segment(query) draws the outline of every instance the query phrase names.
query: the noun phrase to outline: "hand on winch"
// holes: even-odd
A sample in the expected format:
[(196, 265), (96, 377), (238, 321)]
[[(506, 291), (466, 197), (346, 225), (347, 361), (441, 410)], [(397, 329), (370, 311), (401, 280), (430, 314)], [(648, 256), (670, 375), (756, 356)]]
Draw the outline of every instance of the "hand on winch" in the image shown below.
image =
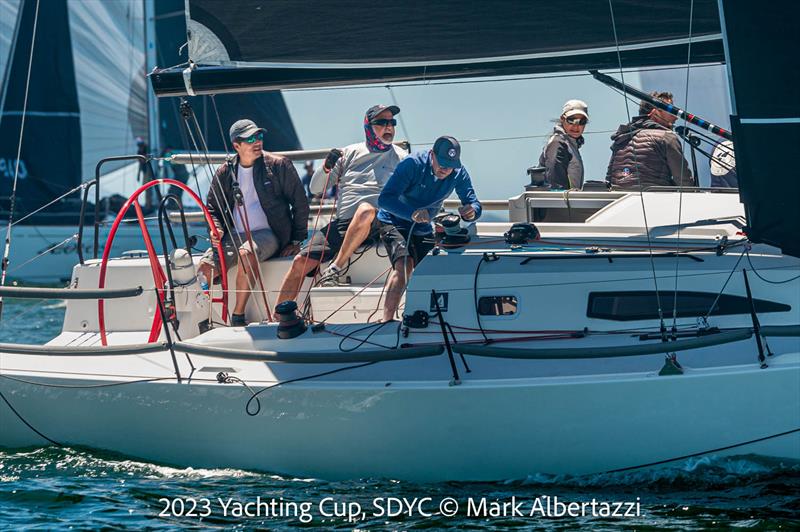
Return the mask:
[(343, 151), (337, 148), (332, 148), (326, 157), (323, 166), (324, 171), (329, 173), (333, 168), (338, 160), (343, 156)]
[(411, 218), (415, 223), (430, 223), (430, 214), (427, 209), (417, 209), (412, 213)]
[(474, 220), (476, 217), (476, 213), (472, 205), (468, 204), (467, 205), (463, 205), (458, 208), (458, 212), (463, 220), (468, 221)]

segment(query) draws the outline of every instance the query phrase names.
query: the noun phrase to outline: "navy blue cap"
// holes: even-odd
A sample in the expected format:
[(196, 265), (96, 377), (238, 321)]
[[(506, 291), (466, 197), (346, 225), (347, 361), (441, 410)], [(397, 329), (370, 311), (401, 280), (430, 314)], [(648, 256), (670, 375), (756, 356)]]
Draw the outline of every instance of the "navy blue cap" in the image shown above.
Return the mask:
[(433, 152), (439, 165), (446, 168), (461, 168), (460, 156), (461, 150), (459, 142), (454, 138), (450, 136), (442, 136), (437, 139), (433, 146)]

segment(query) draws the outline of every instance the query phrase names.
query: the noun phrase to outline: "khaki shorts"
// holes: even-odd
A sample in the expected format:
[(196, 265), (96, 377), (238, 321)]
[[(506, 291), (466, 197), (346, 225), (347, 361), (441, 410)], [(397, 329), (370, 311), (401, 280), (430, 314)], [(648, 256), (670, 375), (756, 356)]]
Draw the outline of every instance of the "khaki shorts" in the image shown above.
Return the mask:
[[(279, 242), (273, 231), (267, 228), (254, 231), (251, 233), (254, 246), (254, 253), (260, 262), (266, 261), (278, 252), (279, 248)], [(232, 240), (229, 234), (224, 235), (222, 241), (222, 245), (224, 250), (226, 267), (230, 268), (238, 262), (238, 249), (245, 250), (253, 252), (253, 251), (245, 233), (238, 233)], [(212, 266), (218, 271), (220, 268), (213, 246), (208, 248), (200, 260), (201, 263), (206, 263)]]

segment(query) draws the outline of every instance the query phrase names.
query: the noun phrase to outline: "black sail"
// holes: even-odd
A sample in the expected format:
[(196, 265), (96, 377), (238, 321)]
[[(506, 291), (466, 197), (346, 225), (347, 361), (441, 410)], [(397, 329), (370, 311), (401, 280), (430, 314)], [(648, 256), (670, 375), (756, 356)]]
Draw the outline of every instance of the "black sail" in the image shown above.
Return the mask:
[[(280, 151), (297, 150), (302, 147), (282, 95), (278, 90), (256, 94), (222, 94), (215, 96), (213, 102), (210, 96), (188, 97), (189, 102), (197, 118), (200, 129), (210, 151), (221, 152), (225, 150), (225, 136), (230, 125), (238, 119), (249, 118), (268, 130), (264, 145), (267, 151)], [(171, 65), (186, 62), (186, 20), (183, 10), (185, 0), (160, 0), (156, 5), (156, 46), (158, 65)], [(159, 98), (159, 123), (160, 151), (194, 149), (181, 116), (179, 98)], [(218, 111), (223, 131), (222, 136), (217, 118)]]
[[(613, 17), (608, 2), (594, 0), (576, 1), (522, 2), (518, 0), (411, 2), (364, 3), (356, 0), (324, 1), (304, 4), (277, 0), (266, 2), (187, 0), (187, 21), (191, 61), (197, 66), (188, 74), (180, 67), (163, 70), (151, 76), (156, 94), (168, 95), (255, 91), (281, 88), (468, 77), (610, 68), (618, 67), (617, 41), (623, 66), (630, 67), (686, 63), (691, 1), (654, 2), (635, 0), (614, 0)], [(692, 18), (692, 62), (720, 62), (723, 56), (716, 0), (695, 0)]]
[[(68, 20), (67, 0), (51, 0), (40, 4), (33, 52), (18, 177), (15, 219), (42, 206), (81, 183), (81, 137), (78, 98)], [(33, 29), (37, 1), (24, 0), (20, 8), (18, 37), (8, 69), (8, 77), (5, 81), (5, 97), (0, 120), (0, 210), (7, 217), (16, 166), (32, 41)], [(73, 203), (67, 211), (63, 202), (28, 220), (33, 223), (61, 223), (77, 221)]]
[(722, 0), (727, 63), (730, 75), (733, 113), (731, 120), (736, 158), (736, 166), (741, 198), (746, 210), (748, 237), (755, 242), (764, 242), (781, 248), (784, 253), (800, 257), (800, 180), (796, 166), (796, 150), (800, 142), (800, 70), (797, 63), (797, 21), (800, 17), (800, 3), (794, 1), (746, 2)]

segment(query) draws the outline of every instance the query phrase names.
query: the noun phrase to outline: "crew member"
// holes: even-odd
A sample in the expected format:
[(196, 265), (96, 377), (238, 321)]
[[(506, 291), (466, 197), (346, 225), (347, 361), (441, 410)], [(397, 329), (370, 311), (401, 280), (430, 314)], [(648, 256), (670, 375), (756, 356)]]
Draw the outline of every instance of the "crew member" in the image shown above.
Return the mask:
[[(277, 253), (281, 256), (289, 256), (298, 252), (300, 243), (306, 238), (309, 213), (309, 204), (294, 166), (288, 159), (263, 151), (263, 141), (266, 130), (258, 127), (252, 120), (242, 119), (231, 125), (229, 133), (236, 155), (233, 160), (220, 166), (214, 175), (207, 198), (207, 208), (222, 239), (227, 267), (240, 260), (247, 266), (238, 268), (236, 279), (236, 300), (231, 319), (231, 326), (246, 325), (244, 313), (259, 261), (265, 261)], [(208, 279), (212, 280), (212, 270), (219, 272), (219, 265), (211, 250), (220, 242), (212, 232), (211, 239), (212, 246), (202, 257), (198, 271)]]
[(378, 198), (382, 188), (397, 165), (408, 154), (401, 148), (393, 144), (396, 122), (395, 116), (401, 111), (397, 106), (375, 105), (367, 110), (363, 123), (365, 141), (347, 146), (342, 149), (332, 149), (322, 166), (315, 172), (310, 185), (311, 194), (322, 193), (328, 185), (338, 185), (338, 197), (335, 216), (328, 225), (315, 233), (295, 258), (283, 281), (278, 302), (295, 299), (301, 286), (303, 277), (316, 268), (320, 263), (333, 259), (321, 276), (318, 284), (322, 286), (339, 286), (342, 270), (355, 250), (369, 238), (377, 241), (379, 225), (375, 220)]
[[(607, 172), (607, 181), (616, 187), (630, 189), (639, 189), (650, 186), (696, 186), (696, 182), (683, 155), (679, 138), (671, 129), (677, 117), (642, 100), (640, 104), (639, 113), (629, 124), (620, 125), (616, 133), (612, 135), (612, 153)], [(670, 92), (652, 92), (650, 95), (670, 105), (674, 101)]]
[(481, 215), (482, 207), (476, 196), (469, 174), (460, 161), (461, 147), (455, 137), (443, 136), (436, 140), (431, 150), (410, 156), (400, 162), (380, 194), (378, 219), (381, 223), (381, 238), (390, 258), (392, 269), (387, 284), (383, 321), (393, 320), (411, 273), (433, 246), (432, 218), (438, 213), (445, 199), (455, 190), (462, 204), (458, 212), (465, 221), (474, 221)]

